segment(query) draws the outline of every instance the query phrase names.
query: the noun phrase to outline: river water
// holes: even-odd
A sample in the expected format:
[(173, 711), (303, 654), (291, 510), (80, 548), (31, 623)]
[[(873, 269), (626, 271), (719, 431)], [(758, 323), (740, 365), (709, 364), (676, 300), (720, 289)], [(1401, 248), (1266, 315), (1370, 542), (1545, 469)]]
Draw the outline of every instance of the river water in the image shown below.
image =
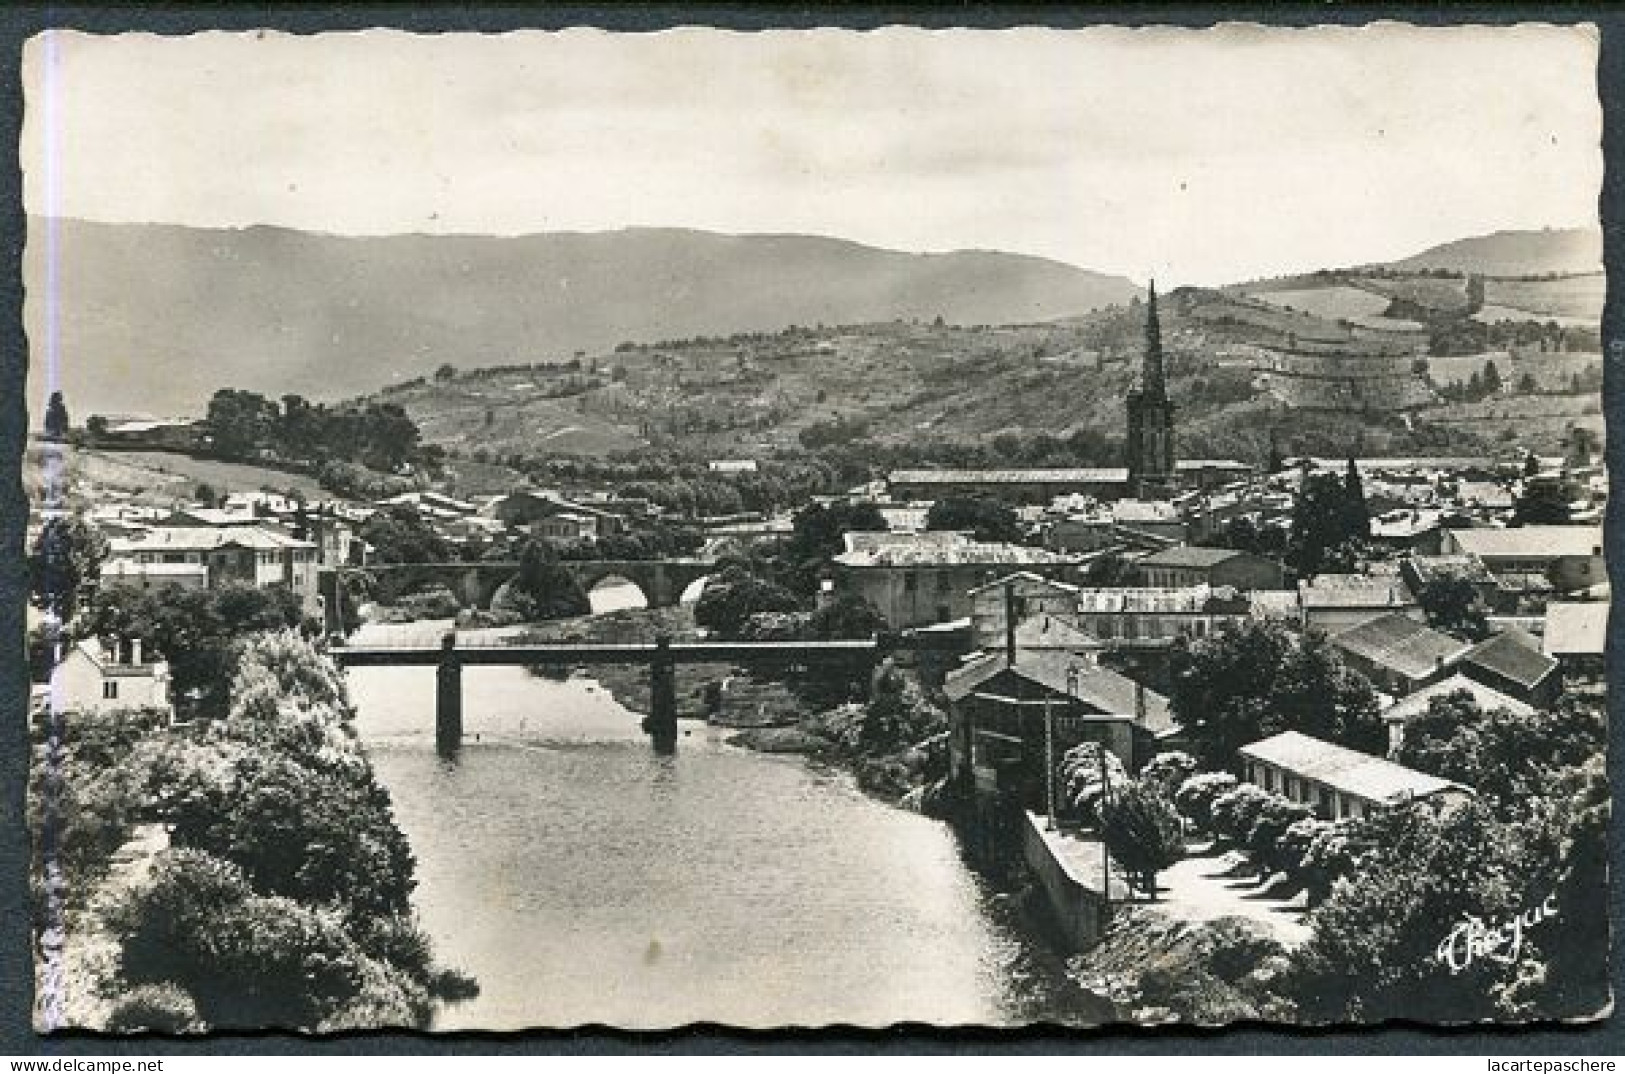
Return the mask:
[[(955, 837), (942, 823), (868, 799), (844, 775), (814, 770), (799, 758), (772, 758), (724, 745), (722, 730), (685, 720), (676, 757), (655, 757), (634, 715), (589, 680), (549, 681), (514, 667), (463, 670), (466, 745), (455, 762), (438, 758), (433, 745), (434, 671), (426, 668), (353, 668), (347, 672), (361, 733), (418, 860), (417, 910), (441, 960), (476, 976), (481, 996), (440, 1013), (436, 1029), (503, 1029), (600, 1023), (644, 1029), (707, 1021), (753, 1026), (893, 1023), (1007, 1024), (1092, 1017), (1051, 952), (1032, 940), (1012, 900), (998, 895), (963, 862)], [(364, 627), (355, 644), (406, 631), (437, 638), (441, 625)]]

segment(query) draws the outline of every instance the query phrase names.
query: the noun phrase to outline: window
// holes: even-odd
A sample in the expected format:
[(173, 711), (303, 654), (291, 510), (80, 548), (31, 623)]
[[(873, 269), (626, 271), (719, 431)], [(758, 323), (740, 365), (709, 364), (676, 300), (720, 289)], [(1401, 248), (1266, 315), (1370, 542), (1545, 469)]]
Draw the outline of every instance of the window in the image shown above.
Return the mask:
[(118, 697), (118, 682), (115, 680), (104, 680), (102, 684), (102, 696), (104, 700), (116, 700)]
[(939, 592), (948, 592), (951, 588), (951, 576), (946, 572), (942, 572), (937, 575), (937, 588)]
[(903, 580), (904, 584), (904, 591), (907, 593), (912, 593), (916, 591), (917, 587), (917, 576), (912, 571), (904, 574)]

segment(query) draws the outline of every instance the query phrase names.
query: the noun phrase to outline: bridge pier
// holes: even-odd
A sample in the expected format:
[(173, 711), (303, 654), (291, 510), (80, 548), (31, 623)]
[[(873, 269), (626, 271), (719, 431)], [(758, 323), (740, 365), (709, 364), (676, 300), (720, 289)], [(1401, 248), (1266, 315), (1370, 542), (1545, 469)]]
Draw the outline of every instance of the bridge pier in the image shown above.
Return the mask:
[(675, 662), (670, 649), (671, 640), (669, 635), (663, 634), (657, 637), (654, 654), (651, 661), (651, 712), (645, 723), (645, 728), (651, 736), (654, 749), (657, 753), (667, 755), (675, 753), (677, 738), (677, 714)]
[(456, 653), (456, 632), (448, 632), (443, 636), (440, 657), (437, 669), (436, 742), (437, 752), (443, 757), (454, 757), (460, 749), (463, 733), (461, 680), (462, 676), (462, 663)]

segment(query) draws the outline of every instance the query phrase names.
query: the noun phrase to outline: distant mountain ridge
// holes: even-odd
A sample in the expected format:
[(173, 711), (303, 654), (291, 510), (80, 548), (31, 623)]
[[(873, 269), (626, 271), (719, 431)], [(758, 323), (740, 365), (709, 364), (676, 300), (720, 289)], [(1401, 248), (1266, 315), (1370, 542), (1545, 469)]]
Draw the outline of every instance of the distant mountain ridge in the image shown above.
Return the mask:
[[(835, 324), (943, 317), (952, 324), (1039, 322), (1128, 301), (1141, 290), (1131, 281), (1036, 257), (987, 250), (915, 255), (817, 235), (741, 235), (657, 228), (508, 237), (452, 235), (340, 236), (267, 226), (230, 229), (59, 220), (57, 230), (58, 378), (76, 421), (96, 412), (195, 413), (219, 386), (333, 399), (432, 372), (444, 362), (462, 368), (566, 358), (578, 350), (599, 354), (622, 342), (778, 330), (790, 324)], [(43, 223), (35, 218), (24, 258), (25, 310), (38, 388), (46, 318)]]
[(1546, 229), (1539, 230), (1502, 231), (1441, 244), (1407, 258), (1389, 263), (1389, 267), (1400, 269), (1444, 269), (1456, 272), (1501, 276), (1522, 276), (1555, 273), (1601, 272), (1602, 268), (1602, 234), (1600, 228)]

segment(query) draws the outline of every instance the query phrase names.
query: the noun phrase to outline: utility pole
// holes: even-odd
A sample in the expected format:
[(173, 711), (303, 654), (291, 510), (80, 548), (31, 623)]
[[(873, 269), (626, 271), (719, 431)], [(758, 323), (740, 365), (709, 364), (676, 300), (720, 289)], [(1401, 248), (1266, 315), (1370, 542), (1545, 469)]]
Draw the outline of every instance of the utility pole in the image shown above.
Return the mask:
[(1053, 832), (1057, 828), (1056, 811), (1055, 746), (1055, 726), (1053, 709), (1049, 693), (1046, 688), (1044, 703), (1045, 740), (1045, 763), (1046, 807), (1047, 814), (1046, 829)]

